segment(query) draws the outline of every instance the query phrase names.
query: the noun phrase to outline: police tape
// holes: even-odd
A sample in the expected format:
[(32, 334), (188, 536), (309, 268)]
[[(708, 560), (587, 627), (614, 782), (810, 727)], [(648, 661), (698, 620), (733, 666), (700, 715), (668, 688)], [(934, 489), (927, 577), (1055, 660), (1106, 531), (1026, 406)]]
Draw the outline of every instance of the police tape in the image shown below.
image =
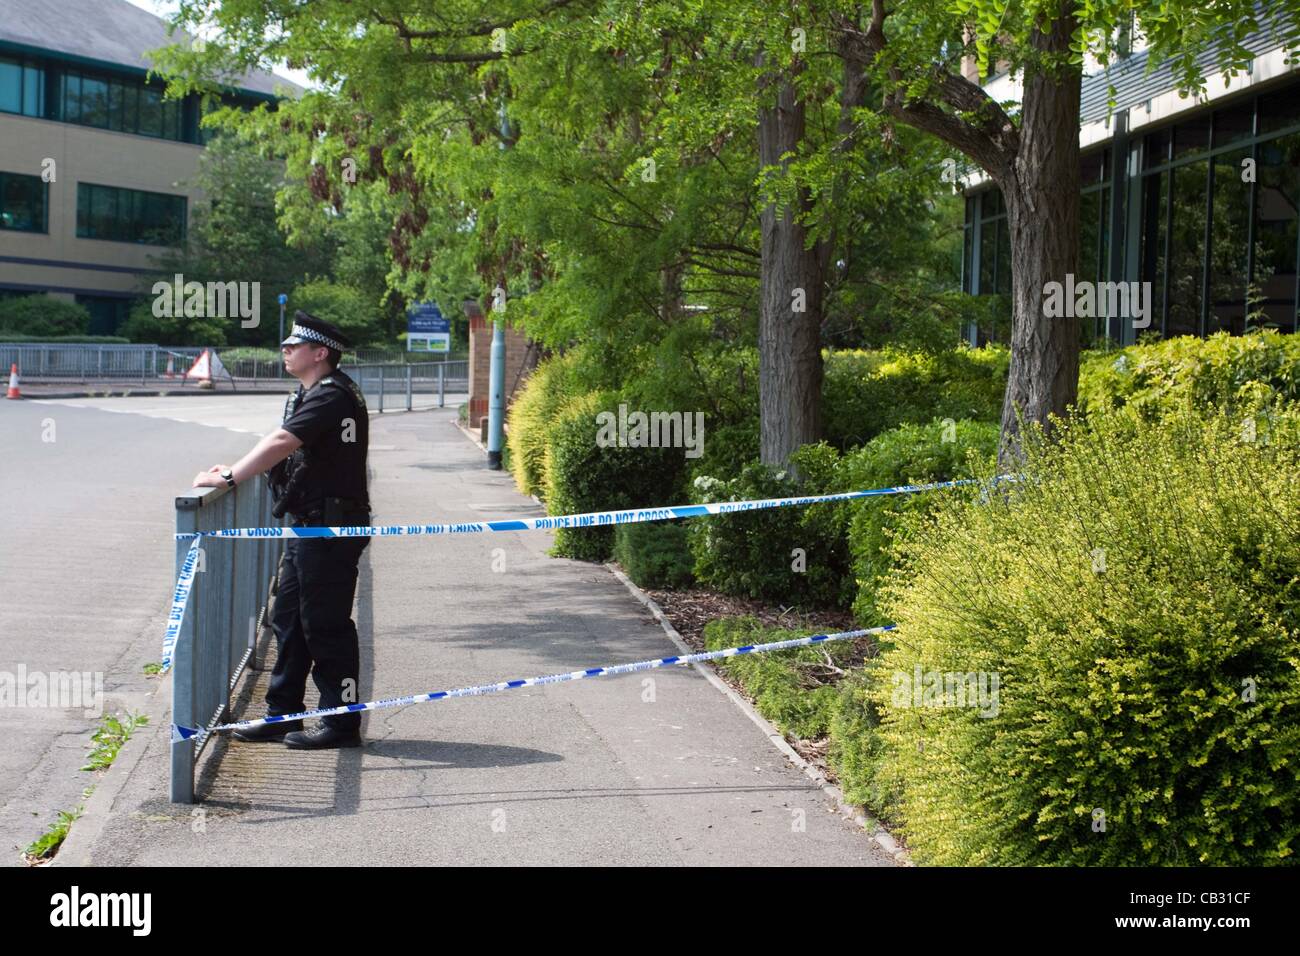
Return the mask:
[[(388, 526), (239, 528), (175, 534), (176, 540), (194, 538), (177, 583), (164, 641), (162, 672), (170, 670), (174, 648), (187, 605), (197, 549), (202, 537), (236, 539), (303, 538), (450, 534), (594, 527), (744, 512), (789, 506), (923, 492), (979, 483), (980, 479), (961, 479), (918, 485), (907, 485), (832, 494), (620, 510), (518, 519), (504, 519), (470, 523)], [(1016, 475), (998, 475), (990, 483), (1016, 480)]]
[(222, 731), (248, 729), (265, 725), (299, 720), (405, 706), (452, 698), (483, 695), (512, 689), (623, 674), (748, 654), (768, 652), (881, 634), (894, 629), (896, 625), (891, 624), (872, 628), (817, 635), (755, 645), (750, 645), (611, 666), (589, 668), (577, 671), (401, 697), (380, 700), (224, 724), (208, 728), (172, 725), (172, 743), (195, 739), (200, 742), (208, 735)]
[(161, 673), (166, 673), (171, 667), (172, 657), (182, 624), (198, 561), (202, 534), (195, 536), (183, 562), (174, 592), (162, 649)]
[[(299, 538), (454, 534), (599, 527), (752, 511), (780, 507), (913, 493), (949, 488), (978, 483), (980, 479), (963, 479), (919, 485), (910, 485), (819, 495), (593, 512), (578, 514), (446, 524), (375, 526), (281, 527), (238, 528), (174, 534), (178, 541), (200, 533), (208, 537), (253, 539), (290, 537)], [(996, 476), (992, 481), (1014, 480), (1015, 475)]]

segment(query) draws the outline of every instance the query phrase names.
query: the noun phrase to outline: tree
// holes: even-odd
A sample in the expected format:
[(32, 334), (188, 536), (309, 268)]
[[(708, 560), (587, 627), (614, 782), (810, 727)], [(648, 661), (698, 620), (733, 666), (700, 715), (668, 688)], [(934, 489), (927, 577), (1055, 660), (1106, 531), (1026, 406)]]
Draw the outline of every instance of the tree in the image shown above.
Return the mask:
[[(1079, 255), (1079, 99), (1085, 54), (1105, 64), (1126, 53), (1135, 33), (1146, 37), (1153, 62), (1171, 60), (1182, 89), (1203, 89), (1204, 73), (1197, 56), (1219, 42), (1213, 58), (1220, 69), (1237, 72), (1251, 57), (1241, 40), (1262, 27), (1255, 0), (1228, 0), (1212, 4), (1172, 4), (1162, 0), (902, 0), (871, 0), (869, 11), (860, 4), (844, 4), (830, 15), (858, 69), (883, 91), (882, 110), (891, 117), (937, 137), (983, 168), (1000, 188), (1007, 208), (1012, 260), (1012, 360), (1002, 419), (1000, 463), (1009, 468), (1019, 459), (1021, 422), (1040, 424), (1050, 433), (1053, 416), (1064, 415), (1077, 396), (1080, 337), (1077, 318), (1047, 318), (1042, 309), (1045, 286), (1077, 270)], [(1022, 77), (1023, 95), (1018, 109), (1005, 108), (959, 71), (961, 60), (973, 56), (984, 75), (995, 63)], [(1289, 3), (1276, 9), (1276, 23), (1292, 52), (1300, 48), (1300, 7)]]
[(154, 271), (141, 279), (141, 293), (148, 293), (157, 281), (171, 282), (177, 273), (186, 281), (258, 283), (261, 323), (245, 328), (239, 319), (230, 319), (218, 335), (213, 318), (155, 318), (149, 308), (134, 308), (126, 330), (133, 339), (178, 344), (277, 345), (277, 294), (286, 293), (313, 274), (329, 273), (333, 249), (330, 233), (301, 234), (296, 248), (276, 222), (276, 194), (284, 183), (284, 164), (266, 159), (237, 136), (228, 134), (212, 138), (203, 152), (194, 181), (203, 197), (195, 203), (184, 247), (164, 252), (154, 259)]
[[(414, 0), (384, 0), (364, 5), (328, 0), (303, 5), (216, 0), (182, 6), (182, 23), (220, 32), (232, 70), (279, 57), (310, 69), (324, 87), (272, 111), (226, 111), (216, 117), (287, 160), (289, 185), (278, 196), (280, 219), (292, 237), (319, 230), (386, 186), (392, 268), (386, 280), (408, 299), (489, 297), (497, 286), (510, 290), (509, 317), (550, 348), (584, 341), (600, 386), (616, 387), (659, 363), (692, 380), (705, 401), (711, 398), (705, 354), (758, 346), (763, 461), (781, 465), (796, 447), (819, 438), (821, 348), (834, 302), (841, 336), (858, 324), (842, 310), (889, 299), (895, 273), (912, 294), (920, 271), (917, 246), (896, 246), (894, 239), (922, 234), (935, 216), (924, 195), (938, 182), (937, 148), (920, 135), (894, 136), (861, 116), (870, 91), (859, 70), (848, 69), (813, 3), (779, 8), (752, 0), (668, 2), (603, 7), (581, 0), (501, 0), (485, 5), (449, 4), (434, 15)], [(197, 54), (178, 49), (158, 58), (180, 89), (189, 89), (216, 65), (217, 42)]]

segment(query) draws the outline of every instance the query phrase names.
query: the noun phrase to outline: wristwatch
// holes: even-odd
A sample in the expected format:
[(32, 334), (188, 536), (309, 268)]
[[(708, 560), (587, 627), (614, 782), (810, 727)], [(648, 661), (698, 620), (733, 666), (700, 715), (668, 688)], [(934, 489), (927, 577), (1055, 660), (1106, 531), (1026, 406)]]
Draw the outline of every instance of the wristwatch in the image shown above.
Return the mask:
[(236, 483), (233, 477), (233, 469), (228, 468), (219, 472), (220, 477), (226, 481), (228, 488), (234, 488)]

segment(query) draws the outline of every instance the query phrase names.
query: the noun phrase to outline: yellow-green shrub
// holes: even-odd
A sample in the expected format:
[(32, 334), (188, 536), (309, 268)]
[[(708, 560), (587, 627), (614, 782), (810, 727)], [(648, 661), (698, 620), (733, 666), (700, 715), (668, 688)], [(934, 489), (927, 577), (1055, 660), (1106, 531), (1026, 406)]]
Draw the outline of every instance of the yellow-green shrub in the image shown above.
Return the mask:
[[(1295, 415), (1280, 415), (1245, 442), (1236, 418), (1178, 411), (1152, 423), (1110, 414), (1071, 429), (1058, 447), (1031, 446), (1023, 480), (981, 501), (950, 500), (902, 546), (902, 565), (885, 586), (885, 610), (898, 624), (896, 645), (885, 653), (876, 692), (889, 779), (901, 794), (904, 831), (918, 861), (937, 864), (1210, 865), (1276, 864), (1293, 860), (1300, 819), (1300, 464)], [(921, 671), (999, 674), (996, 716), (986, 718), (974, 707), (914, 707), (894, 679)]]
[(545, 499), (549, 456), (548, 430), (560, 416), (566, 406), (580, 395), (574, 374), (577, 354), (573, 352), (553, 356), (541, 362), (531, 373), (511, 403), (508, 412), (508, 428), (506, 438), (511, 472), (520, 491)]

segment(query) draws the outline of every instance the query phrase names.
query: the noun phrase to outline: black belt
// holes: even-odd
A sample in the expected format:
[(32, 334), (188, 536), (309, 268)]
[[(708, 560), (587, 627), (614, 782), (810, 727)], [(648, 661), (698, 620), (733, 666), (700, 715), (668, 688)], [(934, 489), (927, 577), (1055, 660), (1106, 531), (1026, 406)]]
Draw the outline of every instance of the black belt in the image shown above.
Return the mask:
[(340, 516), (364, 513), (369, 514), (370, 506), (368, 501), (364, 499), (333, 497), (326, 497), (320, 506), (305, 512), (288, 512), (294, 524), (314, 524), (318, 522), (328, 527), (337, 523), (332, 520), (326, 521), (326, 516)]

